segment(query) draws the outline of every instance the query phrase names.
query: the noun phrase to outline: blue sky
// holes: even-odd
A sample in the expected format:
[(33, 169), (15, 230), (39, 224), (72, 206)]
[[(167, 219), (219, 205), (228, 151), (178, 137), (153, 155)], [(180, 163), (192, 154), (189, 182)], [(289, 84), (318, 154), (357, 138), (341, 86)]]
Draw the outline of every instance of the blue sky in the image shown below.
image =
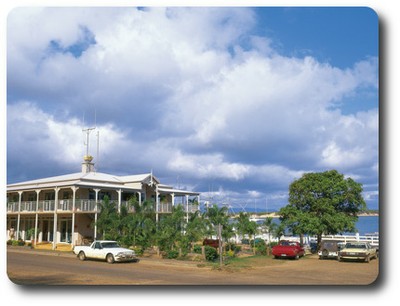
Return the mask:
[(91, 137), (92, 153), (96, 157), (98, 171), (125, 175), (152, 171), (166, 184), (201, 192), (204, 199), (212, 197), (214, 201), (240, 207), (276, 210), (286, 204), (289, 184), (306, 172), (335, 169), (363, 184), (368, 208), (378, 209), (378, 113), (378, 18), (373, 10), (366, 8), (227, 8), (147, 8), (139, 9), (133, 8), (17, 8), (10, 13), (7, 22), (7, 183), (80, 171), (80, 165), (84, 151), (82, 128), (96, 124), (100, 134), (100, 156), (96, 156), (94, 132)]

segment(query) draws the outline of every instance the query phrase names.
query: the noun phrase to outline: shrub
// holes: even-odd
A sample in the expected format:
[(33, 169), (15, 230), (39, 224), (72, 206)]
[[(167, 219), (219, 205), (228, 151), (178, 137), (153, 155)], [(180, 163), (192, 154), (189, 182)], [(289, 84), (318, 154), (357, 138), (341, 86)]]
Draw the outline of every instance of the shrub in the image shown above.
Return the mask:
[(267, 255), (267, 247), (265, 243), (263, 244), (257, 244), (256, 242), (256, 254), (261, 255)]
[(170, 250), (166, 252), (166, 257), (169, 259), (174, 259), (178, 258), (179, 254), (180, 253), (176, 250)]
[(227, 250), (225, 254), (226, 257), (230, 257), (231, 258), (235, 256), (235, 251), (233, 250)]
[(205, 257), (207, 261), (214, 261), (218, 259), (218, 254), (216, 249), (210, 246), (205, 246)]
[(241, 246), (239, 245), (237, 245), (233, 243), (227, 243), (225, 246), (225, 251), (232, 251), (236, 254), (240, 252), (241, 250)]
[(143, 255), (144, 251), (143, 247), (139, 246), (133, 246), (129, 247), (129, 249), (133, 250), (137, 256), (139, 256)]
[(274, 247), (274, 246), (278, 245), (278, 242), (273, 241), (269, 243), (270, 248)]
[(202, 252), (202, 247), (199, 245), (194, 245), (193, 250), (193, 252), (197, 254), (201, 254)]

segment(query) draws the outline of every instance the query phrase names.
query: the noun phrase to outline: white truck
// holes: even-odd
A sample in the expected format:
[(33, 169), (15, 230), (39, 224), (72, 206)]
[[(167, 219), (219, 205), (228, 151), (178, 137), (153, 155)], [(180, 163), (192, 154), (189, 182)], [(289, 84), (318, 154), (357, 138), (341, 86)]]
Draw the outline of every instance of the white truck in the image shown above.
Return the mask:
[(73, 251), (81, 261), (88, 259), (95, 259), (104, 260), (109, 263), (119, 262), (126, 261), (139, 261), (134, 251), (129, 249), (120, 247), (116, 241), (102, 240), (96, 240), (89, 246), (74, 246)]

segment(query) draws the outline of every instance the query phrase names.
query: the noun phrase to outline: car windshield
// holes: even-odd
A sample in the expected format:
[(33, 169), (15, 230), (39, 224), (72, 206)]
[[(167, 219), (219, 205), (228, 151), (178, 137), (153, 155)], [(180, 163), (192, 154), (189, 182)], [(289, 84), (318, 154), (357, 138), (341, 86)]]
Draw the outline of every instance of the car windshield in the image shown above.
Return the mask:
[(286, 241), (282, 241), (281, 244), (283, 246), (296, 246), (296, 242)]
[(117, 242), (103, 242), (102, 245), (103, 248), (118, 248), (120, 247)]
[(366, 247), (366, 245), (365, 244), (361, 244), (347, 243), (346, 246), (346, 248), (352, 248), (365, 249)]

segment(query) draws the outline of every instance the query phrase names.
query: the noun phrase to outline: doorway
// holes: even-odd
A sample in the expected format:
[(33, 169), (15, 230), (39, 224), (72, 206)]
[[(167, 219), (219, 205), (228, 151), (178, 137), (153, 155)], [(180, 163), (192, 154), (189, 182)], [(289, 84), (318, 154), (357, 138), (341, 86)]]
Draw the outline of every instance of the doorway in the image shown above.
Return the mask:
[(60, 220), (60, 242), (62, 242), (71, 243), (71, 239), (72, 231), (71, 232), (72, 226), (72, 219), (70, 218), (64, 218)]

